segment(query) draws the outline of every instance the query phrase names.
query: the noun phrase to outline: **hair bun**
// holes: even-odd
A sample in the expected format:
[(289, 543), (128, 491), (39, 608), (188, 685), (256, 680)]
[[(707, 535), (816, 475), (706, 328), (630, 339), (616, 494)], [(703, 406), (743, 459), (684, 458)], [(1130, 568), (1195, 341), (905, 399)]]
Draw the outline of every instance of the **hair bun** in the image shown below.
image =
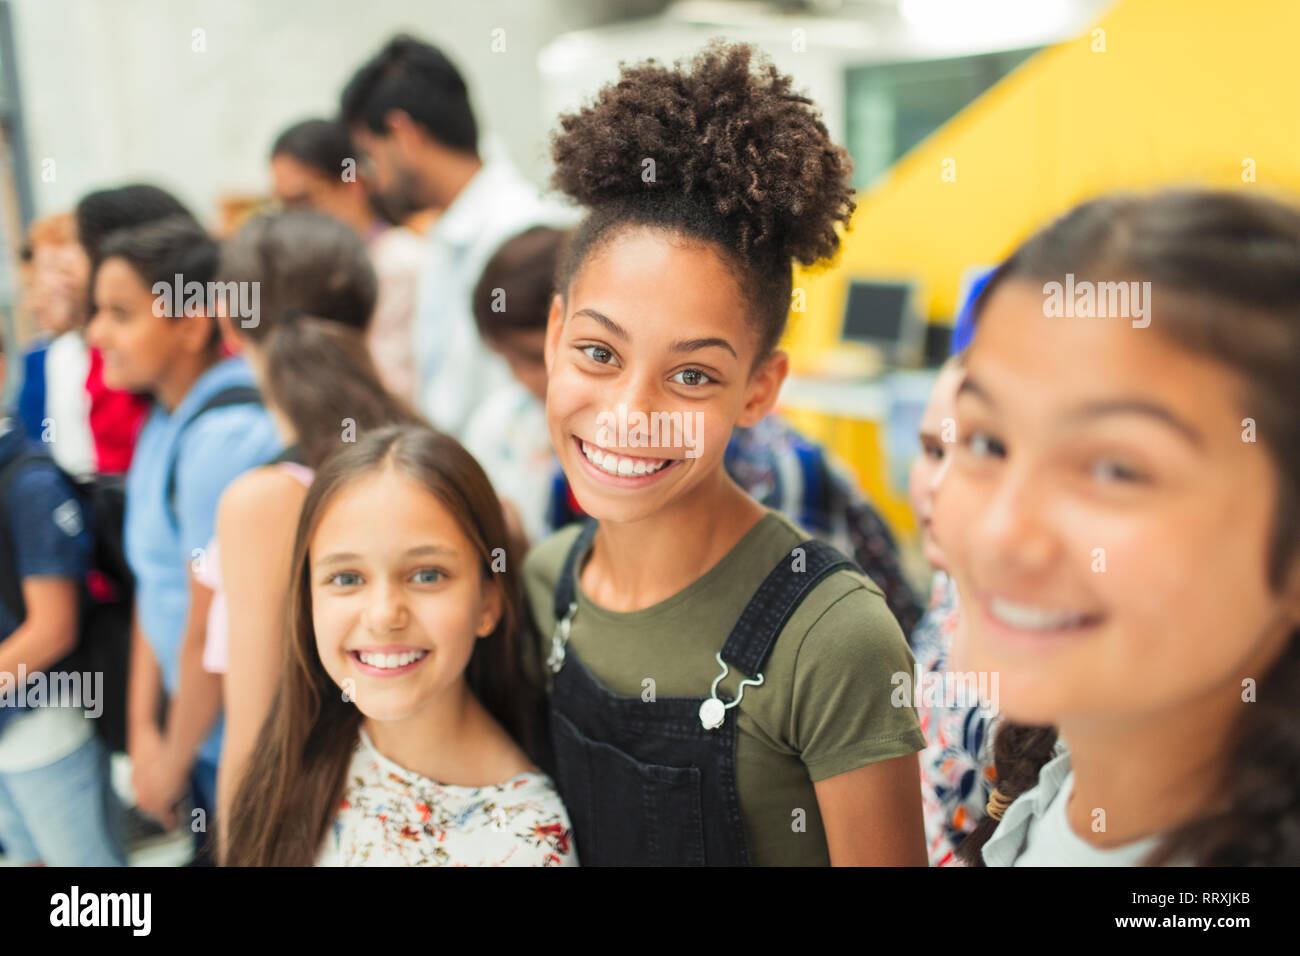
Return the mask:
[(818, 111), (807, 97), (791, 90), (792, 81), (751, 45), (713, 41), (688, 64), (671, 69), (653, 60), (631, 66), (621, 65), (620, 80), (604, 87), (590, 104), (560, 118), (560, 129), (552, 136), (555, 187), (593, 210), (608, 205), (686, 201), (723, 224), (737, 251), (748, 260), (771, 256), (808, 264), (834, 255), (840, 243), (834, 223), (847, 222), (855, 206), (849, 181), (851, 162), (845, 150), (833, 144)]

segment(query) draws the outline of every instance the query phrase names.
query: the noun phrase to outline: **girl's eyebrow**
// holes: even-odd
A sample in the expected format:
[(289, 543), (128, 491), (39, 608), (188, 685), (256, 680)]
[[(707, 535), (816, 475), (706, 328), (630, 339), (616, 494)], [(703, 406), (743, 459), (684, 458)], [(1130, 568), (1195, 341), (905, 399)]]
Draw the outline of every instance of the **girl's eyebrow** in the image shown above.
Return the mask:
[(669, 347), (672, 352), (689, 352), (708, 347), (722, 347), (738, 358), (735, 351), (729, 343), (720, 338), (700, 338), (696, 339), (681, 340), (674, 343)]
[[(433, 544), (426, 544), (412, 547), (405, 552), (405, 556), (414, 557), (433, 555), (455, 556), (456, 552), (449, 547)], [(357, 553), (349, 552), (336, 552), (321, 558), (317, 564), (321, 566), (336, 563), (356, 562), (364, 560), (363, 556)]]
[(1137, 414), (1162, 422), (1181, 434), (1187, 441), (1199, 449), (1204, 447), (1204, 439), (1199, 431), (1169, 410), (1159, 404), (1139, 399), (1118, 399), (1100, 401), (1087, 404), (1073, 411), (1066, 418), (1070, 420), (1085, 420), (1114, 415)]
[(624, 341), (628, 341), (630, 337), (626, 331), (612, 319), (591, 308), (584, 308), (574, 312), (572, 317), (586, 316), (595, 320), (607, 328), (610, 333)]
[[(1090, 402), (1066, 414), (1066, 422), (1081, 422), (1111, 415), (1134, 414), (1154, 419), (1165, 424), (1180, 434), (1197, 449), (1204, 449), (1204, 438), (1198, 430), (1166, 408), (1156, 403), (1140, 399), (1115, 399)], [(989, 393), (968, 375), (957, 390), (957, 395), (969, 394), (982, 400), (993, 408), (997, 407)]]
[(455, 556), (456, 553), (454, 549), (442, 545), (432, 544), (427, 544), (413, 547), (406, 551), (406, 556), (415, 556), (436, 555)]
[(959, 397), (963, 395), (968, 394), (981, 400), (991, 406), (996, 407), (996, 402), (994, 402), (991, 396), (978, 382), (973, 379), (971, 375), (967, 374), (963, 379), (956, 392), (954, 397)]
[[(672, 343), (670, 350), (674, 352), (689, 352), (704, 348), (713, 347), (723, 348), (730, 352), (734, 357), (738, 357), (733, 347), (724, 339), (714, 337), (682, 340)], [(573, 317), (586, 316), (595, 320), (604, 326), (615, 336), (624, 341), (629, 341), (630, 337), (626, 331), (612, 319), (591, 308), (584, 308), (574, 312)]]

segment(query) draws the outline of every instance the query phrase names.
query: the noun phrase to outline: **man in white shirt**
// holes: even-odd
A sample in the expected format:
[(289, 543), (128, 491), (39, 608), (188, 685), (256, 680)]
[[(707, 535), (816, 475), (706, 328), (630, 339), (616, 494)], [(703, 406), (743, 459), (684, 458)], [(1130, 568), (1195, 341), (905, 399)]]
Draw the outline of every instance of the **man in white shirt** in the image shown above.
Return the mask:
[(444, 210), (431, 235), (428, 264), (421, 278), (413, 338), (419, 408), (435, 425), (462, 439), (470, 417), (486, 397), (513, 382), (506, 363), (487, 348), (476, 329), (471, 310), (471, 293), (486, 263), (504, 241), (531, 226), (557, 219), (557, 211), (503, 159), (484, 161), (478, 150), (479, 133), (463, 78), (441, 50), (409, 36), (397, 36), (355, 74), (342, 94), (342, 117), (352, 133), (369, 181), (384, 207), (397, 217), (428, 206)]

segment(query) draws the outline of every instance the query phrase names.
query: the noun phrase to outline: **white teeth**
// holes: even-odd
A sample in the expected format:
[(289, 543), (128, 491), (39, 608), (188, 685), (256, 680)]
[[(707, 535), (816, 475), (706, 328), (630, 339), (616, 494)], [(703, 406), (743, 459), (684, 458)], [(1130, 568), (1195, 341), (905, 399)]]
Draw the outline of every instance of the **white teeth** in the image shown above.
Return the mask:
[(1052, 611), (1015, 604), (994, 597), (990, 602), (990, 609), (994, 617), (1003, 623), (1022, 629), (1035, 630), (1056, 630), (1074, 626), (1082, 622), (1086, 616), (1076, 612), (1068, 612)]
[(645, 459), (634, 459), (618, 456), (612, 453), (604, 453), (594, 446), (582, 441), (581, 448), (586, 458), (595, 466), (608, 474), (625, 477), (652, 474), (664, 468), (669, 462), (665, 460), (649, 465)]
[(370, 666), (385, 669), (391, 669), (405, 666), (425, 656), (428, 651), (412, 651), (399, 654), (381, 654), (365, 652), (359, 652), (358, 657), (362, 662)]

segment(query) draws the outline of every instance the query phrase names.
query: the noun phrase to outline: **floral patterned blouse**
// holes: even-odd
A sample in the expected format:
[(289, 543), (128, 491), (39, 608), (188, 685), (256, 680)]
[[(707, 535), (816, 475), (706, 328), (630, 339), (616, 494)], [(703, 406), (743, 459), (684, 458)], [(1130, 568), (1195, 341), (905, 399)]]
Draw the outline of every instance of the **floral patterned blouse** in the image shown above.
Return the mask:
[[(957, 847), (985, 816), (988, 800), (997, 780), (992, 757), (992, 736), (996, 717), (990, 717), (977, 706), (941, 706), (921, 699), (916, 708), (927, 746), (921, 755), (921, 783), (924, 823), (931, 866), (962, 866), (954, 854)], [(958, 618), (958, 601), (956, 587), (945, 573), (936, 573), (930, 605), (911, 637), (918, 681), (928, 674), (945, 675)]]
[(348, 771), (344, 795), (316, 859), (317, 866), (574, 866), (578, 865), (570, 820), (550, 777), (529, 771), (501, 784), (478, 787), (443, 785), (405, 769), (380, 754), (363, 729)]

